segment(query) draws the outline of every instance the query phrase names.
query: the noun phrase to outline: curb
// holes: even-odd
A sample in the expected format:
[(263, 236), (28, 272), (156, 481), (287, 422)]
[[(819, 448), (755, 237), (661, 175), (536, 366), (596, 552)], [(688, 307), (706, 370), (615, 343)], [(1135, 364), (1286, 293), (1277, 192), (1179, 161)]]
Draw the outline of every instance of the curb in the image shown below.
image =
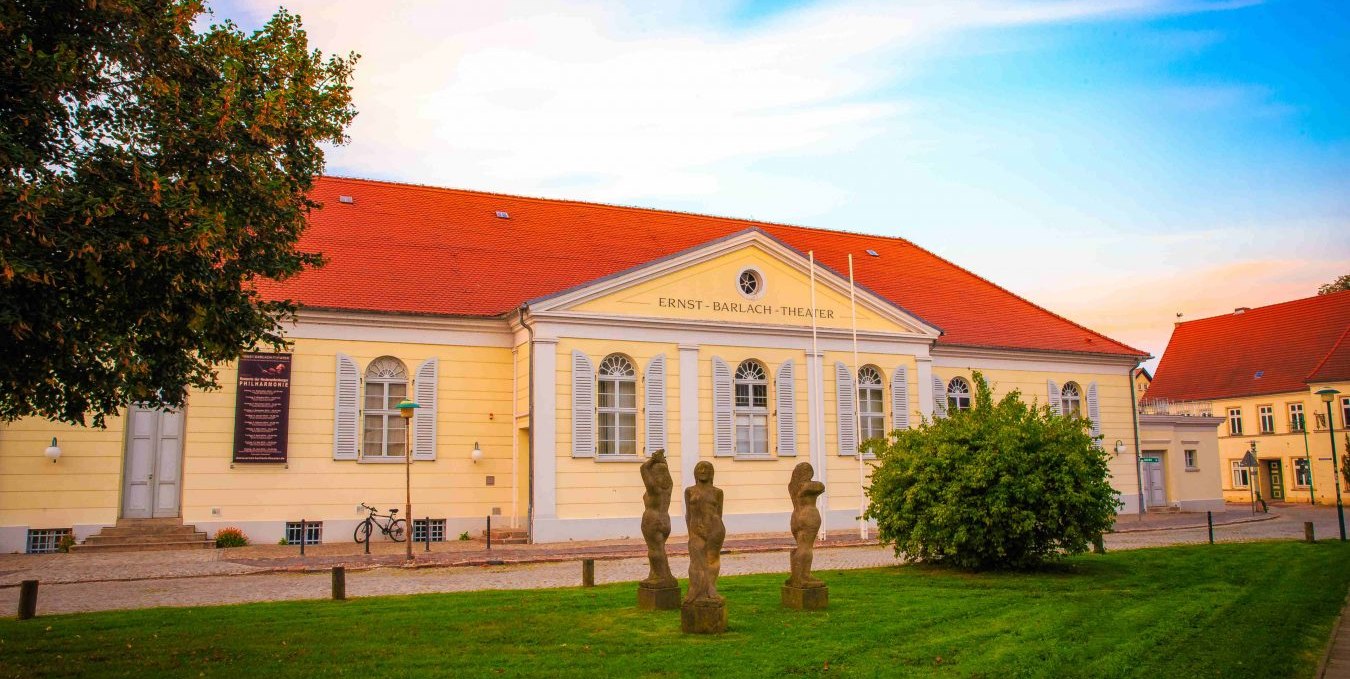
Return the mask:
[(1346, 616), (1350, 613), (1350, 592), (1347, 592), (1346, 602), (1343, 606), (1341, 612), (1333, 626), (1324, 652), (1316, 670), (1313, 676), (1318, 679), (1324, 679), (1332, 651), (1335, 646), (1341, 627), (1344, 626)]

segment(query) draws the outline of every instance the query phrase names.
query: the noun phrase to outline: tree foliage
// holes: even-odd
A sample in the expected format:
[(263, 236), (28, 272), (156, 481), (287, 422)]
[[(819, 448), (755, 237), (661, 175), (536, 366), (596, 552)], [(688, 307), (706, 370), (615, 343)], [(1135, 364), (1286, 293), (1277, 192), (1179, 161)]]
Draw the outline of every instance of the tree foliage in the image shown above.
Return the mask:
[(261, 30), (247, 35), (230, 22), (208, 25), (202, 0), (20, 0), (0, 5), (0, 303), (0, 421), (35, 415), (74, 423), (101, 422), (130, 401), (182, 406), (188, 388), (215, 388), (215, 367), (251, 348), (286, 346), (279, 325), (295, 308), (288, 302), (263, 300), (252, 285), (260, 278), (283, 279), (322, 262), (319, 254), (296, 250), (311, 204), (306, 194), (325, 164), (322, 144), (341, 144), (353, 115), (349, 83), (356, 56), (326, 58), (309, 47), (299, 18), (281, 9)]
[(1350, 290), (1350, 273), (1339, 277), (1333, 281), (1323, 285), (1318, 288), (1318, 295), (1324, 295), (1341, 291)]
[(1016, 390), (994, 403), (988, 382), (977, 371), (972, 409), (951, 411), (948, 417), (923, 422), (917, 429), (895, 431), (886, 440), (876, 439), (865, 445), (878, 456), (868, 493), (868, 517), (876, 520), (882, 541), (893, 544), (897, 554), (919, 561), (945, 563), (973, 569), (1034, 567), (1058, 556), (1086, 552), (1092, 541), (1112, 526), (1119, 503), (1108, 479), (1107, 455), (1090, 434), (1090, 422), (1080, 417), (1054, 415), (1048, 407), (1027, 405)]

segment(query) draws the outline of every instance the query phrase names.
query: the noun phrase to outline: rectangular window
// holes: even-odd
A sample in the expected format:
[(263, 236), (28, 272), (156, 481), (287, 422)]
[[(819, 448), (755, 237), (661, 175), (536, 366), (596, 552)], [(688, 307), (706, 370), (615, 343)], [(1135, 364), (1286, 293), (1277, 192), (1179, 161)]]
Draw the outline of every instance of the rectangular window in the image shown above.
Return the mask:
[[(309, 545), (316, 545), (321, 543), (322, 535), (322, 522), (305, 522), (303, 533), (304, 544)], [(302, 538), (302, 526), (301, 522), (286, 522), (285, 533), (287, 544), (292, 545), (299, 545)]]
[[(430, 519), (430, 542), (444, 542), (446, 538), (446, 519)], [(427, 542), (428, 519), (417, 519), (413, 521), (413, 538), (414, 542)]]
[(1191, 470), (1198, 469), (1197, 462), (1197, 450), (1184, 450), (1184, 460), (1186, 469)]
[(60, 528), (58, 529), (30, 529), (27, 533), (27, 546), (26, 553), (32, 554), (58, 553), (62, 538), (72, 535), (72, 530), (68, 528)]
[(1243, 432), (1241, 414), (1241, 408), (1228, 408), (1228, 415), (1229, 425), (1230, 431), (1230, 435), (1235, 436), (1241, 436)]
[(1311, 480), (1311, 475), (1309, 469), (1307, 458), (1294, 458), (1293, 463), (1295, 480), (1294, 481), (1295, 485), (1301, 487), (1309, 487)]
[(1305, 431), (1305, 420), (1304, 407), (1302, 403), (1289, 403), (1288, 407), (1290, 422), (1290, 431), (1296, 433)]
[(736, 454), (746, 456), (769, 456), (768, 431), (768, 417), (766, 413), (751, 413), (737, 413), (736, 418)]
[(1275, 425), (1275, 419), (1273, 413), (1273, 407), (1268, 405), (1264, 405), (1258, 407), (1259, 419), (1260, 433), (1265, 434), (1270, 434), (1274, 433)]
[(1247, 488), (1249, 484), (1248, 469), (1241, 466), (1241, 460), (1231, 460), (1232, 488)]
[(876, 438), (881, 438), (885, 436), (883, 401), (882, 389), (878, 387), (866, 387), (860, 389), (859, 398), (861, 433), (859, 440), (861, 442)]
[(1346, 397), (1342, 396), (1340, 400), (1342, 413), (1340, 427), (1346, 430), (1350, 430), (1350, 424), (1346, 424), (1350, 421), (1350, 397)]

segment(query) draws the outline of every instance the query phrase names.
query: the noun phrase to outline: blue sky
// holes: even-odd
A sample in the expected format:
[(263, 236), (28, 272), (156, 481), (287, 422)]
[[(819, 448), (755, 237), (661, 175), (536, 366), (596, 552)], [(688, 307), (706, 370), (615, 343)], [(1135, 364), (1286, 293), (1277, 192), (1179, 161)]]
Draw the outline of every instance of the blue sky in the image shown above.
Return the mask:
[[(1191, 318), (1313, 294), (1318, 284), (1350, 271), (1350, 9), (1337, 2), (1113, 0), (1097, 2), (787, 2), (613, 3), (603, 2), (381, 3), (299, 0), (284, 3), (303, 17), (314, 44), (326, 51), (360, 51), (352, 143), (329, 154), (333, 173), (450, 186), (676, 209), (902, 236), (1072, 319), (1160, 355), (1178, 311)], [(213, 3), (218, 15), (252, 28), (275, 8), (275, 2)]]

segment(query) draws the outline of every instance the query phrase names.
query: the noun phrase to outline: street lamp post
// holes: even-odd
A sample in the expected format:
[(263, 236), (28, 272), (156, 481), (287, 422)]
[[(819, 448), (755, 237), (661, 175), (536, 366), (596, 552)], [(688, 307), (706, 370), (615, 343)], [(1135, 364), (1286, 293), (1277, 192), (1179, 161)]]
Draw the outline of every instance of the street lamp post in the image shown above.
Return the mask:
[[(1336, 445), (1332, 403), (1334, 399), (1340, 392), (1331, 388), (1318, 390), (1317, 394), (1326, 405), (1331, 448), (1331, 456), (1333, 476), (1333, 484), (1336, 490), (1336, 499), (1340, 536), (1342, 543), (1347, 540), (1345, 521), (1341, 492), (1341, 483), (1339, 477), (1340, 471), (1337, 463), (1336, 450)], [(1350, 424), (1342, 423), (1349, 428)]]
[(414, 411), (420, 405), (405, 398), (396, 405), (404, 421), (405, 435), (405, 519), (407, 523), (407, 533), (405, 537), (406, 554), (405, 561), (410, 562), (414, 561), (412, 546), (413, 540), (413, 516), (411, 508), (411, 463), (412, 459), (411, 426)]

